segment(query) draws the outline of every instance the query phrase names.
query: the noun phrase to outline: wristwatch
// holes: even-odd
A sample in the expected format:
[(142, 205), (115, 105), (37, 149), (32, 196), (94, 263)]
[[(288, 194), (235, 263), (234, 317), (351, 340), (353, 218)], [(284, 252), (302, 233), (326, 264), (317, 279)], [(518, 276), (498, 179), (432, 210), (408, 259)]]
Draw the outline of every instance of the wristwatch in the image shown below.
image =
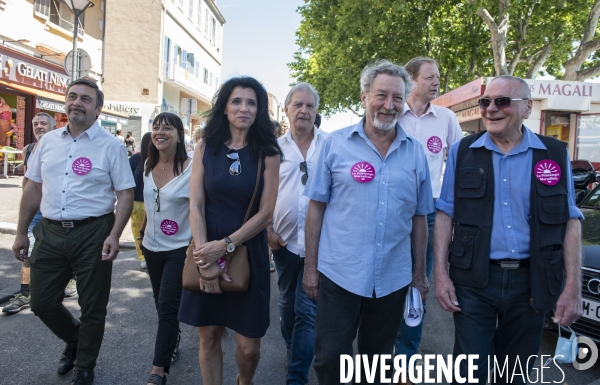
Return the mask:
[(224, 239), (225, 240), (227, 244), (226, 249), (227, 253), (233, 253), (236, 247), (235, 245), (228, 236), (225, 236)]

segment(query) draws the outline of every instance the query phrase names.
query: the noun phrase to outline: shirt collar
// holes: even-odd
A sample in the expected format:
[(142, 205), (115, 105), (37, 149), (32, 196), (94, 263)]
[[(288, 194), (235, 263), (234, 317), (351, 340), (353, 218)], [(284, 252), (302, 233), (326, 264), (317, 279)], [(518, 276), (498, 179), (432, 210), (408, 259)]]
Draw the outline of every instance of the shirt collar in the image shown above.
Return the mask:
[[(101, 128), (97, 120), (96, 120), (93, 125), (83, 132), (82, 135), (85, 134), (91, 139), (89, 140), (93, 140), (94, 138), (98, 133)], [(66, 126), (60, 129), (61, 130), (60, 134), (63, 138), (66, 134), (70, 134), (68, 130), (68, 123)]]
[[(534, 149), (540, 149), (545, 150), (546, 148), (539, 138), (529, 129), (526, 126), (522, 125), (523, 135), (521, 142), (510, 151), (507, 155), (520, 153), (526, 151), (531, 148)], [(487, 132), (486, 132), (472, 144), (471, 144), (470, 148), (479, 148), (483, 147), (489, 150), (501, 153), (499, 149), (493, 141)]]
[[(430, 102), (427, 109), (423, 115), (421, 116), (424, 116), (431, 113), (432, 114), (437, 118), (437, 114), (433, 104)], [(409, 103), (405, 102), (403, 111), (401, 115), (402, 116), (403, 116), (409, 112), (415, 116), (417, 116), (412, 110), (408, 104)]]
[[(320, 137), (324, 136), (325, 132), (321, 130), (316, 128), (316, 126), (313, 126), (313, 141), (317, 140)], [(291, 129), (288, 129), (284, 135), (282, 136), (290, 143), (294, 142), (291, 133)]]
[[(366, 117), (363, 117), (356, 125), (352, 126), (351, 125), (352, 129), (348, 136), (348, 140), (356, 133), (362, 137), (366, 140), (368, 139), (364, 131), (364, 124)], [(393, 144), (397, 142), (403, 141), (408, 139), (407, 135), (400, 125), (401, 124), (397, 123), (396, 128), (397, 134)]]

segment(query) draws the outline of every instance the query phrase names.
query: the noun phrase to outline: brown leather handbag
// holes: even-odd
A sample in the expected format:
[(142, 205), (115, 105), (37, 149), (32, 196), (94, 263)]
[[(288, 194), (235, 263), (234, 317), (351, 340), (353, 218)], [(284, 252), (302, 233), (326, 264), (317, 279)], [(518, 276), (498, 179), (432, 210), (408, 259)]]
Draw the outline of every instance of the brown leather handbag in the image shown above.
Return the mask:
[[(202, 278), (206, 280), (219, 279), (219, 284), (221, 292), (243, 292), (247, 291), (250, 279), (250, 270), (247, 247), (243, 245), (236, 246), (235, 250), (231, 253), (225, 253), (225, 266), (217, 276), (209, 277), (204, 276), (195, 261), (193, 255), (194, 243), (192, 239), (186, 253), (186, 257), (182, 277), (182, 285), (184, 289), (195, 291), (200, 291), (200, 286), (199, 279)], [(255, 200), (260, 179), (262, 160), (262, 154), (259, 154), (257, 176), (254, 191), (242, 225), (248, 220), (251, 209)], [(231, 279), (231, 282), (224, 280), (221, 276), (225, 271)]]

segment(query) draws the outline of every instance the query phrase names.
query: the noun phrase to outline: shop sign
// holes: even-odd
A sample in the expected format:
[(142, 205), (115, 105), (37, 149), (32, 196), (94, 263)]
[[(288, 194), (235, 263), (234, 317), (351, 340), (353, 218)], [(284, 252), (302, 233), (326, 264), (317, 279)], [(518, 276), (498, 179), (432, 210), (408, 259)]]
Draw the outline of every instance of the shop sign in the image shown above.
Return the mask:
[(449, 107), (452, 111), (460, 111), (473, 107), (478, 106), (478, 101), (480, 98), (480, 96), (478, 96), (474, 98)]
[(118, 117), (102, 113), (101, 113), (98, 118), (101, 120), (114, 123), (126, 124), (128, 123), (128, 119)]
[(139, 112), (139, 108), (133, 107), (123, 104), (114, 104), (110, 103), (106, 105), (103, 107), (109, 110), (128, 115), (137, 115)]
[(458, 88), (440, 96), (433, 100), (432, 103), (439, 106), (446, 107), (452, 106), (471, 99), (481, 96), (483, 92), (484, 78), (479, 78)]
[(482, 118), (481, 117), (480, 107), (476, 106), (468, 109), (456, 112), (455, 113), (459, 123), (461, 123), (474, 120)]
[(65, 107), (64, 103), (49, 100), (38, 97), (36, 99), (36, 108), (39, 109), (58, 112), (65, 113)]
[(590, 98), (593, 100), (600, 100), (600, 84), (594, 83), (559, 81), (555, 80), (551, 81), (540, 81), (525, 79), (529, 85), (532, 96), (535, 99), (544, 99), (552, 96), (567, 97), (585, 97)]
[(70, 80), (68, 76), (41, 66), (4, 54), (0, 54), (0, 78), (6, 80), (30, 86), (37, 88), (54, 92), (64, 94), (67, 86)]

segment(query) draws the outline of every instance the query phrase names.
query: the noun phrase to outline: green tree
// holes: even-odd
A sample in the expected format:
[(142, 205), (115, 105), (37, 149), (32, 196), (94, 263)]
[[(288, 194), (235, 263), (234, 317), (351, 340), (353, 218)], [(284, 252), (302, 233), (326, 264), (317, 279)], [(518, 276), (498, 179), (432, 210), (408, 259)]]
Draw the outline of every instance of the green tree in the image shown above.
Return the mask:
[(305, 0), (305, 5), (297, 9), (303, 18), (296, 35), (299, 48), (289, 66), (295, 78), (312, 83), (320, 92), (324, 112), (328, 114), (348, 109), (356, 111), (360, 108), (359, 81), (360, 72), (368, 62), (383, 57), (398, 63), (404, 63), (414, 56), (423, 55), (432, 57), (439, 61), (442, 79), (441, 90), (445, 92), (478, 77), (505, 74), (533, 78), (539, 74), (550, 74), (566, 80), (580, 80), (600, 74), (600, 60), (595, 53), (600, 41), (596, 36), (600, 0), (469, 0), (465, 2), (453, 0), (433, 0), (426, 2), (414, 0), (385, 1), (381, 0)]

